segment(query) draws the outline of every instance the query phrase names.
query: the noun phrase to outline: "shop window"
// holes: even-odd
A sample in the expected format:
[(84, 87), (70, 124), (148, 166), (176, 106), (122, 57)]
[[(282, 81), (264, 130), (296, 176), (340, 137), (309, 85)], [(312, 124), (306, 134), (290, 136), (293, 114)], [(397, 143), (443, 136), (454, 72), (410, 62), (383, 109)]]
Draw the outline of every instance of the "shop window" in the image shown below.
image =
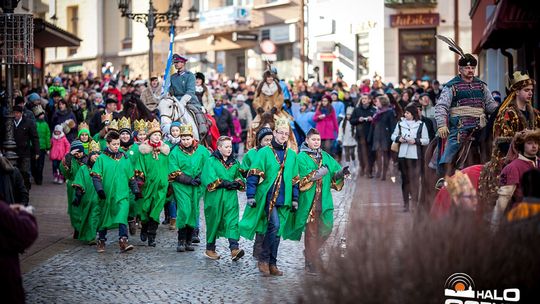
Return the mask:
[[(78, 20), (79, 22), (78, 13), (78, 6), (69, 6), (71, 7), (67, 7), (67, 31), (74, 35), (78, 36)], [(68, 50), (68, 56), (72, 56), (76, 54), (77, 52), (77, 47), (69, 47)]]
[(434, 37), (436, 33), (436, 29), (401, 29), (399, 32), (399, 67), (400, 79), (414, 80), (418, 79), (431, 80), (436, 79), (437, 72), (436, 67), (436, 41)]
[(276, 54), (277, 60), (278, 61), (285, 61), (292, 60), (293, 56), (293, 51), (292, 44), (283, 44), (285, 45), (281, 45), (277, 46)]

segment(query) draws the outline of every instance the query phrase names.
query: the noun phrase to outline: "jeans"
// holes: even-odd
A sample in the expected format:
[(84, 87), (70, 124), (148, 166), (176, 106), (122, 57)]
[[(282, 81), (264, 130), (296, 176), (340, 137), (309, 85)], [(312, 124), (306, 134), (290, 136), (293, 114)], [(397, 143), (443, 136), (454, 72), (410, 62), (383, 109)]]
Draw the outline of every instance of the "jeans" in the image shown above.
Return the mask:
[(53, 175), (58, 174), (60, 174), (60, 168), (61, 160), (52, 160), (52, 167)]
[[(229, 248), (230, 250), (239, 249), (239, 244), (238, 240), (232, 239), (230, 238), (228, 239), (229, 243)], [(206, 247), (206, 251), (207, 250), (215, 251), (216, 247), (215, 242), (211, 243), (207, 243)]]
[(268, 221), (268, 225), (266, 233), (263, 242), (262, 246), (262, 250), (259, 256), (259, 262), (266, 262), (272, 265), (277, 265), (277, 257), (278, 249), (280, 241), (280, 237), (278, 236), (278, 232), (280, 227), (280, 223), (278, 213), (278, 208), (276, 205), (272, 210)]
[(176, 219), (177, 215), (177, 205), (175, 201), (172, 201), (167, 203), (168, 205), (168, 212), (171, 219)]
[[(124, 237), (128, 238), (128, 234), (127, 225), (123, 224), (119, 224), (119, 239), (123, 237)], [(101, 240), (106, 241), (107, 229), (103, 229), (105, 230), (100, 230), (98, 233), (98, 239)]]

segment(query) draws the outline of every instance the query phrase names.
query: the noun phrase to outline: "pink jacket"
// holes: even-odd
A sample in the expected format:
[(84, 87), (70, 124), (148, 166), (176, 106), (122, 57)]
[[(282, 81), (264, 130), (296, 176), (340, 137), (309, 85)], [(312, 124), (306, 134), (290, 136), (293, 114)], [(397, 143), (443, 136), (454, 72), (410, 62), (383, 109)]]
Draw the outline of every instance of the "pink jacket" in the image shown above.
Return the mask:
[(323, 119), (319, 119), (319, 116), (322, 114), (320, 105), (317, 109), (313, 118), (316, 124), (316, 128), (319, 132), (322, 140), (335, 139), (337, 136), (339, 129), (336, 114), (332, 106), (330, 105), (326, 108), (330, 110)]
[(65, 135), (58, 139), (53, 138), (52, 136), (51, 141), (50, 160), (62, 160), (66, 154), (68, 154), (70, 150), (70, 144)]
[(235, 134), (232, 134), (233, 143), (239, 143), (242, 141), (241, 138), (242, 129), (241, 126), (239, 119), (235, 117), (234, 119), (233, 117), (233, 123), (235, 130)]

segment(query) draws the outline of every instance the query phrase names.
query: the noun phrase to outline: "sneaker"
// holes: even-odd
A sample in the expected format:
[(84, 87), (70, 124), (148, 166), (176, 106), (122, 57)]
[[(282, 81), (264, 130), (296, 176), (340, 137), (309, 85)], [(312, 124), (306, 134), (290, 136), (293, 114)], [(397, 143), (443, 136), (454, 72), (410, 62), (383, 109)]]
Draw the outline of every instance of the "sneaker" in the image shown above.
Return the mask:
[(55, 175), (53, 181), (54, 184), (58, 184), (58, 176)]
[(105, 240), (98, 240), (97, 245), (97, 252), (100, 253), (106, 252), (105, 251)]
[(211, 250), (205, 250), (205, 254), (204, 255), (208, 258), (212, 260), (216, 260), (220, 259), (220, 255), (215, 251)]
[(169, 230), (176, 230), (176, 220), (175, 218), (171, 218), (169, 224)]
[(233, 261), (237, 261), (244, 256), (245, 253), (244, 250), (240, 249), (232, 249), (231, 252), (231, 257)]
[(146, 242), (148, 238), (148, 236), (146, 232), (141, 231), (140, 234), (140, 238), (142, 242)]
[(192, 236), (192, 243), (197, 244), (201, 243), (200, 242), (199, 233), (199, 229), (197, 228), (195, 229), (194, 230)]
[(269, 271), (272, 276), (283, 276), (283, 272), (279, 270), (277, 266), (275, 265), (269, 265)]
[(444, 185), (445, 187), (445, 179), (443, 178), (439, 178), (441, 179), (438, 179), (435, 185), (435, 189), (440, 190)]
[(269, 264), (265, 262), (258, 262), (258, 266), (259, 272), (260, 272), (264, 275), (262, 276), (270, 276), (270, 273)]
[(186, 242), (185, 246), (185, 250), (188, 251), (193, 251), (196, 249), (192, 246), (192, 242)]
[(127, 237), (123, 237), (119, 239), (119, 243), (120, 251), (122, 252), (126, 252), (130, 251), (134, 249), (133, 245), (128, 244), (128, 239)]
[(151, 247), (156, 247), (155, 237), (153, 236), (149, 236), (148, 239), (148, 246)]

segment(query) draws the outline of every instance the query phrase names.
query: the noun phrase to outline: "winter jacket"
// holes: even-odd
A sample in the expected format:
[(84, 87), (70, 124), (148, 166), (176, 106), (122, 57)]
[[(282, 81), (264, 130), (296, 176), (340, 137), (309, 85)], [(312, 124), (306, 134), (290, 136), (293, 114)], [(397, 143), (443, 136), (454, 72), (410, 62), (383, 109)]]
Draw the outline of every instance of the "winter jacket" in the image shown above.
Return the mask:
[(233, 123), (235, 131), (233, 135), (232, 133), (232, 142), (234, 143), (238, 143), (242, 142), (241, 136), (242, 130), (242, 128), (239, 119), (236, 117), (233, 118)]
[(216, 125), (218, 129), (221, 136), (228, 136), (234, 134), (234, 126), (232, 116), (228, 110), (224, 107), (222, 105), (221, 109), (217, 107), (215, 108), (214, 109), (214, 116), (216, 123)]
[(253, 119), (249, 105), (248, 105), (244, 103), (241, 107), (236, 106), (236, 108), (238, 112), (238, 118), (241, 123), (243, 131), (244, 130), (245, 130), (251, 126), (252, 119)]
[(23, 158), (32, 156), (32, 154), (37, 155), (39, 154), (40, 146), (39, 139), (35, 123), (30, 120), (23, 117), (20, 122), (18, 126), (15, 126), (14, 135), (14, 139), (16, 144), (18, 156)]
[(0, 270), (0, 290), (2, 293), (2, 301), (5, 303), (25, 303), (25, 298), (19, 260), (19, 254), (32, 245), (38, 236), (38, 229), (36, 220), (33, 215), (24, 211), (15, 211), (11, 209), (9, 205), (0, 200)]
[[(336, 113), (333, 107), (329, 106), (325, 108), (326, 107), (319, 106), (316, 111), (313, 119), (316, 123), (316, 128), (319, 132), (322, 140), (331, 140), (335, 139), (338, 133), (338, 124), (337, 120)], [(327, 115), (324, 118), (320, 119), (319, 116), (323, 114)]]
[[(64, 122), (70, 119), (74, 121), (76, 124), (77, 120), (75, 116), (75, 115), (71, 110), (67, 109), (63, 111), (57, 110), (54, 112), (51, 122), (51, 126), (53, 127), (57, 125), (61, 125)], [(77, 129), (78, 128), (74, 127), (70, 129), (69, 133), (65, 134), (69, 142), (76, 138), (77, 134)]]
[(410, 144), (406, 142), (400, 144), (398, 158), (417, 159), (421, 158), (420, 154), (421, 150), (418, 146), (427, 145), (429, 142), (429, 138), (427, 128), (425, 124), (419, 120), (416, 121), (403, 118), (396, 126), (391, 136), (391, 140), (398, 143), (400, 138), (409, 139), (415, 139), (415, 144)]
[(36, 124), (37, 134), (38, 132), (40, 150), (50, 150), (51, 146), (50, 137), (51, 139), (51, 134), (48, 123), (46, 121), (42, 120), (37, 120)]
[[(356, 107), (353, 112), (351, 116), (350, 121), (351, 125), (355, 126), (356, 128), (355, 136), (358, 141), (361, 142), (367, 141), (372, 126), (371, 121), (367, 120), (368, 116), (369, 117), (373, 118), (377, 110), (376, 108), (370, 105), (365, 108), (361, 105)], [(360, 118), (364, 118), (361, 122)]]
[(396, 123), (395, 112), (391, 109), (389, 109), (384, 111), (380, 111), (380, 114), (376, 114), (374, 117), (368, 138), (368, 142), (372, 143), (372, 151), (389, 151), (391, 144), (391, 136), (392, 132), (395, 127)]
[(5, 201), (8, 204), (22, 204), (27, 206), (29, 201), (29, 195), (28, 191), (25, 186), (23, 178), (18, 168), (14, 167), (8, 159), (0, 155), (0, 199)]
[[(345, 119), (346, 120), (343, 120), (339, 128), (339, 132), (338, 139), (342, 144), (343, 146), (347, 147), (356, 146), (357, 142), (354, 136), (353, 135), (352, 131), (354, 127), (352, 127), (349, 121)], [(345, 129), (344, 127), (345, 124)]]
[(63, 135), (59, 138), (55, 140), (54, 135), (51, 139), (51, 144), (50, 159), (53, 160), (62, 160), (65, 156), (67, 154), (70, 152), (70, 144), (65, 135)]
[(140, 98), (141, 100), (144, 104), (150, 111), (154, 111), (157, 107), (159, 103), (159, 99), (161, 91), (161, 84), (160, 82), (156, 88), (152, 88), (151, 86), (148, 87), (143, 90)]

